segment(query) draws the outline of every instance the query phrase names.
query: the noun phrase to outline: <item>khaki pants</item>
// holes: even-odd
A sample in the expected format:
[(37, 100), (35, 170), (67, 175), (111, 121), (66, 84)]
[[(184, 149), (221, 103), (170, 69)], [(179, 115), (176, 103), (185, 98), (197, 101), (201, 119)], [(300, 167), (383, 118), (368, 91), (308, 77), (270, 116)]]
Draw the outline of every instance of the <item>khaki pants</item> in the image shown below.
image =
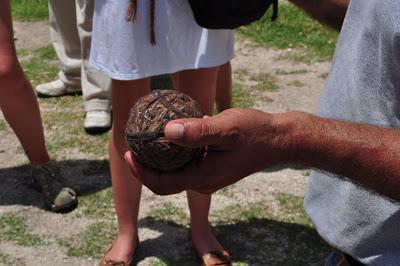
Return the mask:
[(59, 74), (58, 74), (61, 81), (70, 86), (81, 86), (83, 96), (85, 112), (92, 110), (102, 110), (107, 111), (111, 109), (111, 94), (110, 79), (101, 72), (90, 67), (89, 66), (90, 47), (91, 43), (92, 21), (94, 8), (94, 0), (49, 0), (49, 14), (52, 42), (58, 57), (60, 61), (61, 67)]

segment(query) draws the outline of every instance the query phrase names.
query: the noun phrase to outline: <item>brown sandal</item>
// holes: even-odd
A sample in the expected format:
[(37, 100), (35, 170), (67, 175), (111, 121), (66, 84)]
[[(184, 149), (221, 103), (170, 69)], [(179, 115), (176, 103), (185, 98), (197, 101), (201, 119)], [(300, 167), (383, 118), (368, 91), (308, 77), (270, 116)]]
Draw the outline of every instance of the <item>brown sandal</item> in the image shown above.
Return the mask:
[(76, 192), (72, 189), (66, 186), (64, 178), (61, 176), (59, 167), (57, 165), (54, 161), (50, 161), (36, 167), (32, 172), (31, 185), (37, 190), (42, 192), (46, 206), (49, 210), (56, 212), (61, 212), (66, 210), (76, 208), (78, 201)]
[(139, 239), (137, 239), (137, 243), (132, 258), (128, 261), (126, 262), (122, 261), (106, 260), (105, 257), (107, 254), (112, 248), (114, 244), (110, 246), (104, 254), (105, 254), (99, 264), (99, 266), (128, 266), (132, 265), (139, 247)]
[(206, 266), (230, 266), (232, 265), (229, 253), (227, 251), (223, 250), (224, 251), (211, 251), (207, 253), (202, 256), (203, 265)]

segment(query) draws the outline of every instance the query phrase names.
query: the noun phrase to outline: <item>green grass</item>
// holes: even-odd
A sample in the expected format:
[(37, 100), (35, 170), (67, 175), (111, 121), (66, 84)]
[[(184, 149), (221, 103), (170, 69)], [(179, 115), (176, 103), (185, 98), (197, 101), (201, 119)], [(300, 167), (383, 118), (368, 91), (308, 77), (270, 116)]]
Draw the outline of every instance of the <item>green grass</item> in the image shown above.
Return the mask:
[(250, 92), (243, 87), (244, 86), (239, 83), (235, 82), (233, 83), (232, 94), (232, 107), (241, 107), (243, 108), (250, 107), (254, 106), (254, 98), (250, 93)]
[(304, 87), (305, 85), (304, 83), (298, 80), (294, 80), (294, 81), (288, 83), (287, 85), (289, 86), (300, 87)]
[(22, 21), (31, 21), (46, 20), (48, 17), (48, 1), (46, 0), (11, 0), (12, 12), (13, 18)]
[(69, 96), (55, 99), (41, 99), (40, 102), (42, 109), (51, 109), (47, 112), (43, 112), (43, 120), (45, 127), (48, 152), (56, 159), (66, 159), (59, 154), (66, 154), (66, 150), (73, 150), (85, 153), (89, 155), (94, 155), (104, 159), (108, 154), (107, 144), (108, 140), (108, 134), (105, 134), (97, 136), (91, 136), (85, 133), (83, 128), (84, 114), (82, 106), (83, 101), (81, 96)]
[(307, 69), (298, 69), (290, 71), (285, 70), (281, 69), (278, 69), (275, 73), (275, 74), (280, 75), (292, 75), (305, 74), (309, 72)]
[(165, 203), (164, 203), (162, 207), (153, 208), (149, 211), (148, 216), (152, 217), (159, 220), (170, 221), (172, 221), (176, 223), (184, 224), (188, 224), (189, 221), (188, 217), (184, 211), (180, 208), (176, 207), (173, 203), (169, 202)]
[(28, 227), (27, 229), (26, 223), (24, 219), (15, 215), (11, 213), (6, 213), (0, 217), (0, 241), (10, 241), (22, 246), (35, 246), (44, 244), (44, 241), (40, 237), (30, 233)]
[(276, 81), (274, 76), (268, 73), (262, 73), (251, 77), (250, 80), (257, 82), (257, 84), (251, 87), (254, 89), (261, 92), (268, 91), (277, 91), (279, 88)]
[(280, 206), (280, 217), (285, 221), (291, 222), (293, 223), (302, 224), (311, 228), (313, 227), (311, 221), (305, 212), (303, 206), (303, 198), (291, 194), (283, 193), (279, 193), (275, 196)]
[(96, 193), (91, 194), (80, 197), (79, 202), (80, 208), (84, 215), (96, 219), (101, 219), (113, 217), (115, 212), (113, 198), (112, 189), (108, 188)]
[(238, 30), (239, 34), (250, 38), (263, 46), (283, 49), (292, 48), (299, 48), (303, 49), (307, 57), (315, 57), (319, 60), (328, 60), (332, 57), (338, 35), (339, 34), (319, 24), (302, 11), (290, 4), (281, 4), (278, 19), (274, 22), (270, 22), (271, 10), (259, 21), (248, 26), (239, 28)]
[(164, 262), (160, 260), (156, 259), (150, 262), (150, 264), (152, 266), (167, 266), (169, 265)]
[(320, 74), (319, 77), (323, 79), (326, 79), (329, 75), (329, 73), (322, 73), (324, 74)]
[(244, 206), (237, 204), (228, 207), (222, 210), (214, 211), (210, 213), (211, 220), (217, 223), (221, 221), (237, 222), (241, 221), (245, 221), (253, 219), (257, 219), (272, 218), (272, 214), (268, 209), (266, 204), (263, 202), (256, 202)]
[(78, 235), (72, 237), (68, 239), (60, 239), (57, 244), (67, 248), (67, 255), (73, 257), (91, 258), (100, 259), (108, 246), (111, 244), (116, 234), (116, 228), (113, 224), (102, 222), (91, 225), (85, 231)]
[(0, 252), (0, 264), (10, 265), (14, 265), (15, 264), (15, 260), (10, 256), (4, 253)]
[(7, 124), (5, 120), (1, 119), (0, 120), (0, 131), (3, 131), (7, 129)]
[(56, 76), (59, 68), (58, 67), (57, 58), (54, 50), (52, 46), (48, 46), (46, 47), (37, 49), (30, 51), (23, 50), (18, 52), (18, 54), (21, 58), (21, 63), (24, 70), (28, 78), (34, 87), (40, 83), (47, 82), (54, 79)]

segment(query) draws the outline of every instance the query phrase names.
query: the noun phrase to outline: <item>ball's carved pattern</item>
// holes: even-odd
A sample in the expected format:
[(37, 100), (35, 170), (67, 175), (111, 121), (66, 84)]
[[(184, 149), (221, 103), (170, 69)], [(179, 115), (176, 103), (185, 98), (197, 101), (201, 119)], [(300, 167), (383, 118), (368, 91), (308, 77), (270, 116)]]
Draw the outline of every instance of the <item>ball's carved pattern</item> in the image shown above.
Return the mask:
[(203, 149), (195, 149), (179, 146), (168, 141), (164, 135), (164, 127), (169, 121), (180, 118), (187, 118), (191, 117), (200, 118), (202, 117), (201, 109), (198, 103), (187, 95), (171, 90), (156, 90), (140, 99), (131, 110), (130, 117), (126, 129), (126, 139), (129, 147), (139, 161), (146, 167), (162, 171), (170, 171), (182, 167), (194, 159), (199, 157), (203, 153)]

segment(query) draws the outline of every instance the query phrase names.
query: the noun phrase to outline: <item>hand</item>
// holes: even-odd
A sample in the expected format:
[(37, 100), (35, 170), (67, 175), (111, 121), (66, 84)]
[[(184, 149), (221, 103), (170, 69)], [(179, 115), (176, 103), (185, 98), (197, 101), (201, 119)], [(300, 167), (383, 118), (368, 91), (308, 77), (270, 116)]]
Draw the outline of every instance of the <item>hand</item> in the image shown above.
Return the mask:
[(170, 141), (182, 146), (193, 147), (202, 147), (207, 146), (207, 153), (204, 159), (193, 163), (178, 171), (169, 173), (161, 173), (146, 168), (138, 163), (131, 152), (127, 152), (125, 157), (135, 177), (156, 194), (163, 195), (179, 193), (184, 190), (192, 190), (206, 194), (212, 193), (266, 167), (282, 164), (288, 161), (290, 153), (290, 141), (285, 137), (289, 129), (284, 122), (283, 115), (273, 115), (252, 109), (229, 109), (215, 116), (198, 119), (180, 119), (169, 122), (165, 128), (164, 134)]

